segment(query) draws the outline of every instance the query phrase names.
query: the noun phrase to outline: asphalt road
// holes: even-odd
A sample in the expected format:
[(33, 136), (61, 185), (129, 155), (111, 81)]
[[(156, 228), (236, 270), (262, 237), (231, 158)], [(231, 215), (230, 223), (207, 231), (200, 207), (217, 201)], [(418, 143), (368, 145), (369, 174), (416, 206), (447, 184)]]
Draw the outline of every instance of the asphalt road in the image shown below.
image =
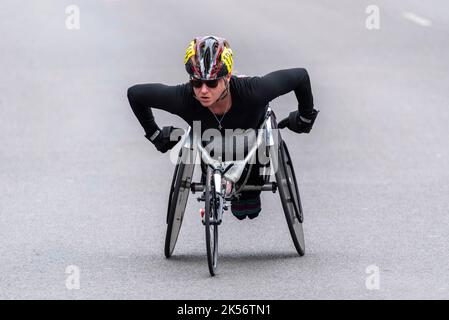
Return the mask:
[[(0, 11), (0, 299), (388, 299), (449, 298), (449, 59), (448, 1), (310, 1), (192, 1), (188, 4), (177, 1), (25, 1), (1, 0)], [(298, 258), (289, 235), (278, 194), (263, 194), (263, 211), (257, 220), (241, 222), (227, 215), (220, 232), (219, 275), (211, 279), (207, 267), (204, 233), (195, 199), (191, 196), (175, 254), (169, 261), (163, 255), (167, 198), (174, 165), (147, 141), (127, 102), (126, 91), (130, 85), (147, 82), (180, 83), (187, 79), (182, 63), (186, 45), (194, 35), (216, 34), (228, 38), (234, 51), (237, 72), (257, 76), (280, 68), (305, 67), (311, 76), (316, 107), (321, 111), (311, 135), (283, 134), (293, 154), (305, 212), (306, 255)], [(297, 107), (293, 93), (275, 100), (271, 106), (281, 118)], [(379, 6), (380, 29), (367, 29), (367, 5)], [(157, 121), (161, 125), (185, 125), (173, 116), (156, 110)], [(73, 26), (73, 12), (65, 9), (74, 3), (79, 8), (79, 29), (67, 29)]]

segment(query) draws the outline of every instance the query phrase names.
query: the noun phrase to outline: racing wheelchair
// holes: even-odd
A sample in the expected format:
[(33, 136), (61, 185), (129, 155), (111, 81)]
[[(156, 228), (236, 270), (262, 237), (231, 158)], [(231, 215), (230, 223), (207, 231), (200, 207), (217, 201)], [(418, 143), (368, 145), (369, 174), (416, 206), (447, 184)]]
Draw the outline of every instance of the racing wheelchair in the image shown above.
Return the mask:
[[(165, 257), (170, 258), (174, 250), (183, 220), (187, 202), (190, 193), (200, 193), (199, 201), (205, 204), (202, 214), (202, 222), (205, 228), (206, 247), (208, 266), (211, 277), (217, 273), (218, 253), (218, 229), (223, 219), (223, 212), (228, 209), (227, 203), (233, 199), (237, 198), (245, 191), (264, 191), (279, 192), (283, 209), (294, 245), (299, 255), (303, 256), (305, 252), (305, 245), (303, 227), (303, 212), (293, 164), (287, 146), (283, 140), (277, 127), (276, 118), (271, 108), (267, 107), (266, 113), (253, 142), (251, 144), (242, 160), (234, 161), (224, 161), (220, 159), (214, 159), (200, 141), (195, 138), (190, 127), (185, 134), (185, 138), (179, 153), (170, 189), (167, 214), (167, 228), (165, 242)], [(263, 150), (269, 161), (262, 167), (263, 171), (263, 185), (248, 185), (247, 180), (252, 168), (251, 163), (259, 149)], [(197, 154), (201, 156), (202, 165), (205, 169), (200, 182), (192, 182)], [(274, 172), (275, 181), (271, 181)]]

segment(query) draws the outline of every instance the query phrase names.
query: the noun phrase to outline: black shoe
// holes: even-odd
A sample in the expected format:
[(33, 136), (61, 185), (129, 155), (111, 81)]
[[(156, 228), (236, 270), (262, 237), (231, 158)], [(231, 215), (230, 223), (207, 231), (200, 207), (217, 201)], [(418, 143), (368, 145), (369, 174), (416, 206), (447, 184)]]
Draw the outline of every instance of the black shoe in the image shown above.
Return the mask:
[(258, 213), (252, 214), (248, 214), (247, 217), (252, 220), (253, 219), (257, 218), (259, 215), (259, 211)]
[(252, 219), (256, 218), (259, 214), (261, 210), (261, 204), (260, 195), (256, 196), (258, 197), (243, 199), (235, 200), (231, 202), (231, 210), (234, 216), (240, 220), (242, 220), (248, 217)]

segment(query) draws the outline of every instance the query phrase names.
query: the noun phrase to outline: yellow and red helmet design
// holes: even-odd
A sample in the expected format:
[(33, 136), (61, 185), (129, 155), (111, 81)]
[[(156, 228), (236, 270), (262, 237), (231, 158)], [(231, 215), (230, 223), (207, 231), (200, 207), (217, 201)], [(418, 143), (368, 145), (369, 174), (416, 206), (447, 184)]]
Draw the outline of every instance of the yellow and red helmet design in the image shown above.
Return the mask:
[(205, 37), (197, 37), (189, 43), (185, 53), (184, 62), (186, 70), (192, 78), (204, 80), (213, 80), (227, 75), (232, 73), (233, 63), (233, 53), (226, 39), (213, 36), (207, 36)]

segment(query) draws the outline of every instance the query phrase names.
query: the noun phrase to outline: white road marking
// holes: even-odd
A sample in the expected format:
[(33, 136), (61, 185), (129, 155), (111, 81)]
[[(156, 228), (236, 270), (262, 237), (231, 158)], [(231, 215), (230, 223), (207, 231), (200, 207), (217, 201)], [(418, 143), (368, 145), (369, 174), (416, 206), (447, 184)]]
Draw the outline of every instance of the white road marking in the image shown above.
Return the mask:
[(414, 13), (410, 12), (403, 12), (402, 16), (407, 19), (415, 23), (424, 27), (428, 27), (432, 25), (432, 21), (428, 19), (422, 17)]

